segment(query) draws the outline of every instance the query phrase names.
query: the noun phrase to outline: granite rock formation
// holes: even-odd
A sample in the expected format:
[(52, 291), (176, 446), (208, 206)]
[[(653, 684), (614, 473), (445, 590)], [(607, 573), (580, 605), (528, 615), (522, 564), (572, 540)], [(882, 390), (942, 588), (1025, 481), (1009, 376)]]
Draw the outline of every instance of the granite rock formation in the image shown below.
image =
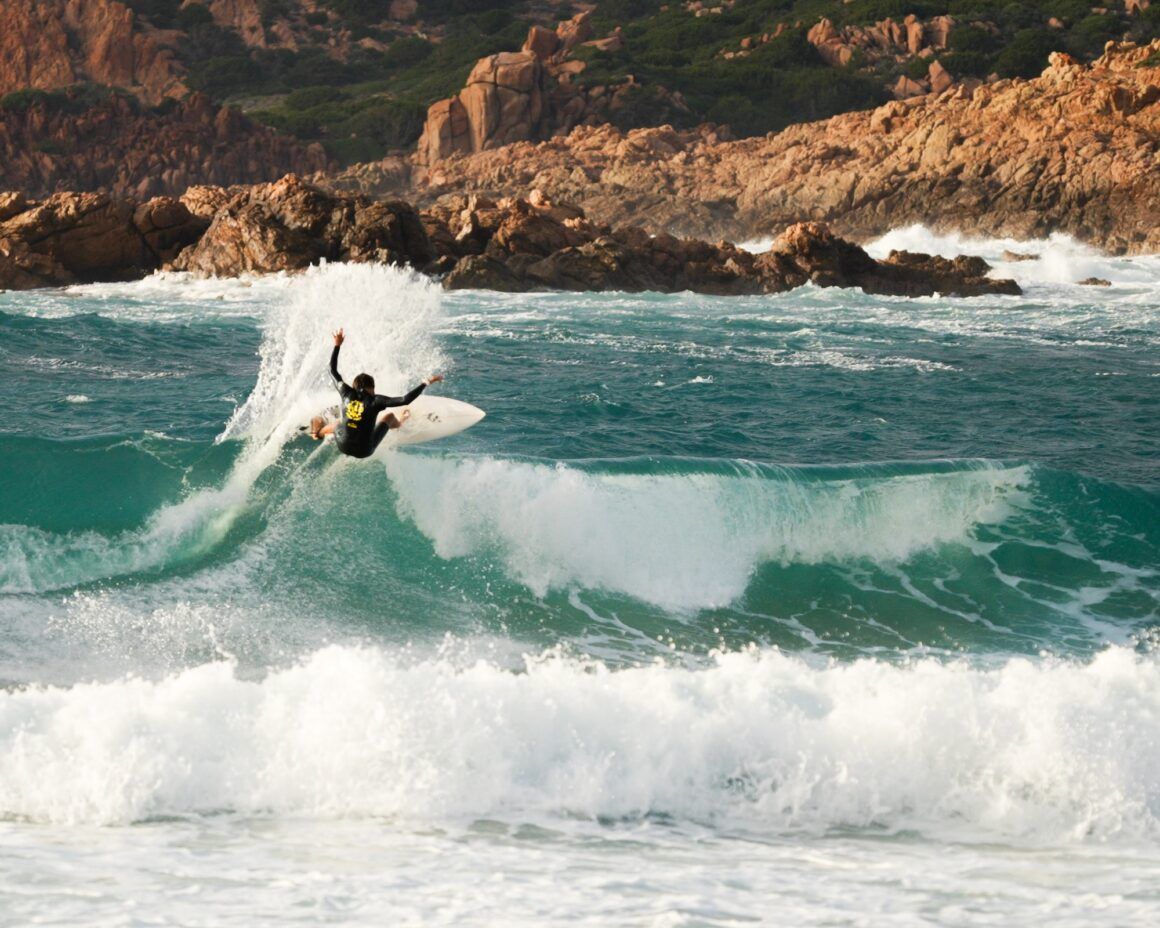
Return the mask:
[(276, 182), (220, 192), (202, 188), (193, 192), (193, 203), (214, 204), (210, 226), (195, 244), (181, 252), (169, 267), (208, 276), (231, 276), (303, 269), (322, 260), (406, 264), (423, 268), (436, 257), (417, 213), (408, 203), (372, 202), (366, 198), (331, 194), (290, 174)]
[(611, 127), (579, 127), (566, 136), (445, 159), (416, 175), (413, 189), (400, 192), (422, 204), (452, 190), (497, 194), (539, 188), (550, 198), (579, 204), (593, 221), (613, 225), (635, 223), (653, 231), (742, 241), (772, 235), (787, 225), (805, 220), (826, 222), (840, 235), (862, 240), (910, 223), (982, 235), (1039, 238), (1058, 230), (1115, 253), (1160, 252), (1160, 42), (1147, 46), (1113, 45), (1089, 67), (1057, 52), (1040, 78), (968, 86), (791, 128), (769, 136), (723, 143), (711, 126), (681, 133), (666, 127), (621, 132)]
[(421, 214), (407, 203), (372, 201), (364, 197), (333, 194), (290, 174), (274, 183), (232, 188), (191, 187), (181, 199), (156, 198), (140, 203), (99, 194), (62, 193), (35, 203), (16, 193), (0, 193), (0, 287), (20, 289), (99, 280), (133, 279), (161, 266), (212, 277), (300, 270), (321, 260), (392, 263), (443, 276), (447, 288), (694, 291), (723, 295), (781, 292), (811, 281), (820, 286), (860, 287), (868, 292), (905, 295), (1019, 293), (1015, 282), (986, 278), (987, 265), (978, 258), (943, 259), (897, 253), (881, 263), (819, 224), (799, 224), (787, 229), (768, 251), (757, 255), (731, 244), (650, 234), (638, 226), (609, 227), (590, 221), (579, 208), (532, 191), (528, 198), (493, 201), (477, 196), (449, 195)]
[(853, 60), (856, 52), (860, 51), (872, 60), (886, 56), (900, 58), (929, 54), (947, 47), (955, 20), (948, 16), (937, 16), (925, 23), (913, 13), (900, 22), (888, 18), (870, 26), (849, 26), (839, 30), (825, 17), (809, 30), (807, 38), (818, 50), (823, 59), (835, 66), (845, 66)]
[(58, 89), (83, 81), (128, 89), (149, 104), (156, 104), (167, 97), (181, 97), (188, 91), (181, 79), (181, 70), (171, 45), (175, 37), (159, 32), (144, 33), (131, 8), (116, 0), (5, 0), (0, 38), (0, 95), (20, 89)]
[[(570, 56), (582, 44), (609, 51), (620, 47), (623, 41), (618, 31), (600, 39), (591, 39), (590, 12), (583, 12), (557, 24), (555, 31), (533, 24), (520, 51), (500, 53), (480, 59), (469, 76), (465, 88), (456, 96), (431, 104), (415, 158), (418, 165), (432, 165), (454, 154), (468, 154), (498, 148), (515, 141), (543, 139), (566, 132), (580, 124), (601, 124), (621, 106), (625, 95), (636, 88), (632, 81), (614, 88), (581, 86), (575, 79), (585, 70), (585, 62)], [(678, 105), (683, 105), (677, 94), (666, 97)]]
[(910, 296), (976, 296), (986, 293), (1019, 294), (1015, 281), (986, 278), (989, 267), (980, 258), (945, 259), (896, 251), (884, 262), (876, 261), (857, 245), (836, 237), (824, 226), (808, 222), (789, 227), (764, 253), (754, 254), (727, 242), (712, 243), (662, 234), (653, 236), (638, 226), (609, 227), (590, 222), (576, 206), (552, 203), (536, 190), (528, 201), (509, 198), (496, 202), (478, 197), (448, 197), (423, 214), (432, 242), (453, 264), (443, 283), (449, 289), (537, 290), (698, 292), (721, 295), (737, 295), (784, 292), (812, 281), (817, 286), (858, 287), (869, 293)]
[(41, 202), (29, 201), (14, 193), (0, 194), (0, 288), (21, 289), (97, 281), (137, 279), (158, 268), (200, 237), (207, 225), (178, 201), (165, 196), (140, 203), (126, 200), (115, 200), (101, 193), (58, 193)]
[(166, 110), (146, 110), (127, 97), (112, 93), (97, 105), (74, 113), (65, 92), (59, 100), (39, 100), (23, 109), (0, 109), (0, 188), (18, 189), (31, 196), (45, 196), (61, 189), (102, 190), (120, 198), (179, 194), (192, 184), (252, 183), (272, 180), (290, 171), (308, 173), (326, 169), (330, 162), (321, 146), (303, 144), (281, 136), (228, 107), (217, 107), (203, 94), (193, 94)]

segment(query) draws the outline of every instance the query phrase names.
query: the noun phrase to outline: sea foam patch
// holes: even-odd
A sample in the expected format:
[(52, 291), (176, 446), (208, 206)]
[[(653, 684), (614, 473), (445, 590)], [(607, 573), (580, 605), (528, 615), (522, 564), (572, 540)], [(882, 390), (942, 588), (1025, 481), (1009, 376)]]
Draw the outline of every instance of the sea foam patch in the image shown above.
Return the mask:
[(229, 662), (210, 663), (154, 682), (141, 679), (0, 693), (0, 815), (45, 822), (122, 824), (158, 816), (234, 812), (322, 817), (380, 816), (425, 823), (530, 815), (631, 818), (652, 814), (776, 833), (838, 829), (913, 830), (957, 839), (1069, 842), (1154, 839), (1160, 814), (1160, 670), (1154, 656), (1114, 647), (1087, 663), (1017, 660), (989, 669), (924, 660), (900, 666), (868, 660), (817, 667), (775, 651), (731, 653), (698, 670), (658, 664), (620, 671), (553, 656), (530, 660), (522, 672), (438, 659), (412, 660), (384, 649), (330, 646), (261, 680), (240, 680)]

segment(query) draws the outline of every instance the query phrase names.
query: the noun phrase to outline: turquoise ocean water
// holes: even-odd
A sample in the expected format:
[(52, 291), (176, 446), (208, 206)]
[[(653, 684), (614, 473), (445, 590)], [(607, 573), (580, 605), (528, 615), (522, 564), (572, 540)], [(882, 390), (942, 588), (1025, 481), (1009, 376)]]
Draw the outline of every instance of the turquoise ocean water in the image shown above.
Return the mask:
[[(293, 278), (209, 282), (163, 274), (139, 283), (0, 295), (0, 924), (633, 924), (1151, 924), (1160, 916), (1160, 290), (1160, 258), (1108, 259), (1065, 240), (1017, 244), (1040, 260), (996, 266), (1025, 285), (1024, 297), (904, 300), (812, 288), (764, 298), (603, 294), (450, 294), (394, 268), (330, 266)], [(343, 374), (369, 370), (389, 393), (443, 371), (439, 392), (481, 405), (489, 417), (457, 438), (353, 461), (296, 436), (294, 427), (328, 402), (329, 331), (346, 327)], [(909, 228), (875, 245), (998, 255), (1013, 242), (961, 242)], [(1071, 283), (1094, 274), (1114, 282), (1104, 290)]]

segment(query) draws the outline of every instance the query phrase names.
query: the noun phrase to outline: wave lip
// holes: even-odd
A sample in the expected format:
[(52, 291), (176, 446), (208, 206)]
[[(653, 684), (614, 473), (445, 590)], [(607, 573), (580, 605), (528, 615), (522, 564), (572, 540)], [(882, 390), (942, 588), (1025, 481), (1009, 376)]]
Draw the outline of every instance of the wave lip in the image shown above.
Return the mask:
[(774, 651), (727, 654), (702, 670), (657, 665), (616, 671), (554, 656), (532, 661), (518, 674), (491, 664), (409, 659), (384, 650), (330, 647), (259, 682), (240, 680), (227, 663), (208, 664), (155, 682), (135, 679), (63, 689), (37, 688), (0, 694), (0, 816), (45, 822), (123, 824), (155, 816), (220, 812), (392, 817), (421, 822), (532, 815), (630, 818), (653, 813), (763, 833), (821, 832), (848, 827), (929, 832), (969, 840), (1012, 839), (1037, 843), (1156, 839), (1160, 817), (1160, 669), (1154, 656), (1113, 647), (1088, 663), (1017, 660), (989, 669), (924, 660), (901, 666), (867, 660), (817, 667)]
[(726, 606), (742, 595), (755, 568), (766, 562), (810, 564), (867, 557), (877, 562), (901, 561), (921, 549), (967, 538), (975, 525), (1004, 519), (1008, 500), (1030, 479), (1027, 467), (983, 464), (970, 469), (885, 473), (880, 469), (828, 480), (802, 472), (738, 462), (725, 468), (664, 473), (631, 473), (492, 458), (454, 459), (400, 455), (389, 458), (386, 466), (399, 496), (399, 509), (433, 542), (437, 555), (450, 558), (486, 553), (499, 555), (512, 575), (537, 593), (576, 586), (623, 593), (666, 609), (689, 610)]

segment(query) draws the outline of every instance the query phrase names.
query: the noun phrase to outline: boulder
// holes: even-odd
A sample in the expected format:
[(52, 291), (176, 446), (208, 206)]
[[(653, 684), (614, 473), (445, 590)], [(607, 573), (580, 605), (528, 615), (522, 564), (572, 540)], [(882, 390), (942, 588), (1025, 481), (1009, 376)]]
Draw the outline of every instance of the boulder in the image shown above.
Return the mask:
[(218, 211), (197, 243), (181, 252), (169, 267), (206, 276), (237, 276), (241, 274), (300, 270), (321, 260), (394, 263), (423, 268), (437, 256), (418, 213), (408, 204), (400, 202), (373, 202), (364, 197), (331, 193), (290, 174), (276, 182), (239, 189)]
[(8, 219), (30, 208), (32, 204), (20, 193), (13, 191), (0, 192), (0, 222), (4, 222)]
[(503, 292), (524, 292), (531, 289), (523, 279), (515, 274), (503, 260), (488, 255), (469, 255), (458, 261), (453, 268), (443, 279), (444, 288), (450, 290), (475, 289), (491, 290)]
[(542, 61), (547, 61), (556, 51), (560, 44), (560, 39), (556, 32), (539, 25), (533, 25), (530, 29), (522, 49), (532, 53)]
[(156, 259), (156, 266), (172, 261), (183, 248), (196, 242), (209, 225), (209, 220), (192, 213), (182, 201), (169, 197), (156, 197), (136, 207), (133, 214), (133, 224)]
[(896, 99), (901, 100), (924, 95), (929, 92), (929, 88), (925, 83), (917, 81), (904, 75), (900, 75), (895, 83), (891, 86), (891, 92)]
[(480, 59), (469, 76), (466, 87), (457, 96), (437, 102), (430, 107), (417, 152), (419, 163), (429, 165), (459, 152), (476, 152), (499, 147), (515, 141), (539, 137), (545, 112), (546, 95), (543, 86), (543, 66), (535, 51), (526, 50), (519, 52), (505, 52)]
[(930, 65), (928, 71), (928, 78), (932, 92), (938, 94), (950, 88), (954, 83), (954, 79), (938, 61), (933, 61)]
[(176, 200), (163, 198), (138, 205), (130, 201), (116, 201), (101, 193), (57, 193), (38, 204), (8, 197), (8, 215), (0, 223), (0, 285), (11, 288), (66, 285), (76, 282), (132, 280), (160, 267), (162, 262), (196, 239), (206, 225)]
[(943, 296), (970, 297), (990, 294), (1007, 295), (1020, 295), (1023, 291), (1013, 279), (992, 279), (986, 276), (991, 267), (981, 258), (961, 255), (953, 259), (903, 251), (892, 251), (885, 262), (881, 263), (879, 271), (864, 289), (869, 292), (908, 296), (928, 296), (938, 294)]
[(988, 266), (980, 258), (944, 258), (896, 252), (885, 262), (874, 261), (862, 248), (837, 236), (817, 223), (799, 223), (788, 228), (765, 254), (754, 255), (727, 242), (711, 243), (694, 239), (682, 239), (663, 233), (653, 236), (638, 226), (622, 226), (611, 230), (578, 219), (560, 221), (522, 200), (499, 202), (493, 211), (502, 215), (483, 252), (462, 256), (443, 280), (447, 289), (622, 291), (695, 292), (730, 295), (782, 292), (812, 281), (817, 286), (859, 287), (870, 293), (913, 296), (941, 294), (962, 296), (1020, 292), (1014, 282), (987, 279)]
[[(774, 242), (770, 250), (783, 269), (794, 268), (817, 286), (858, 287), (868, 293), (916, 297), (940, 294), (947, 296), (976, 296), (986, 294), (1018, 294), (1022, 291), (1013, 280), (992, 280), (985, 275), (991, 269), (981, 258), (960, 256), (952, 260), (936, 256), (898, 251), (893, 251), (884, 263), (876, 261), (857, 245), (837, 237), (824, 225), (810, 222), (792, 225)], [(785, 276), (791, 284), (796, 278), (791, 269)]]
[(566, 54), (571, 51), (578, 45), (589, 39), (592, 34), (592, 28), (590, 23), (591, 11), (584, 11), (557, 25), (556, 30), (561, 51)]
[(205, 185), (195, 185), (187, 189), (180, 197), (180, 201), (188, 209), (191, 214), (207, 221), (212, 220), (213, 216), (229, 201), (232, 195), (228, 189), (219, 186)]

